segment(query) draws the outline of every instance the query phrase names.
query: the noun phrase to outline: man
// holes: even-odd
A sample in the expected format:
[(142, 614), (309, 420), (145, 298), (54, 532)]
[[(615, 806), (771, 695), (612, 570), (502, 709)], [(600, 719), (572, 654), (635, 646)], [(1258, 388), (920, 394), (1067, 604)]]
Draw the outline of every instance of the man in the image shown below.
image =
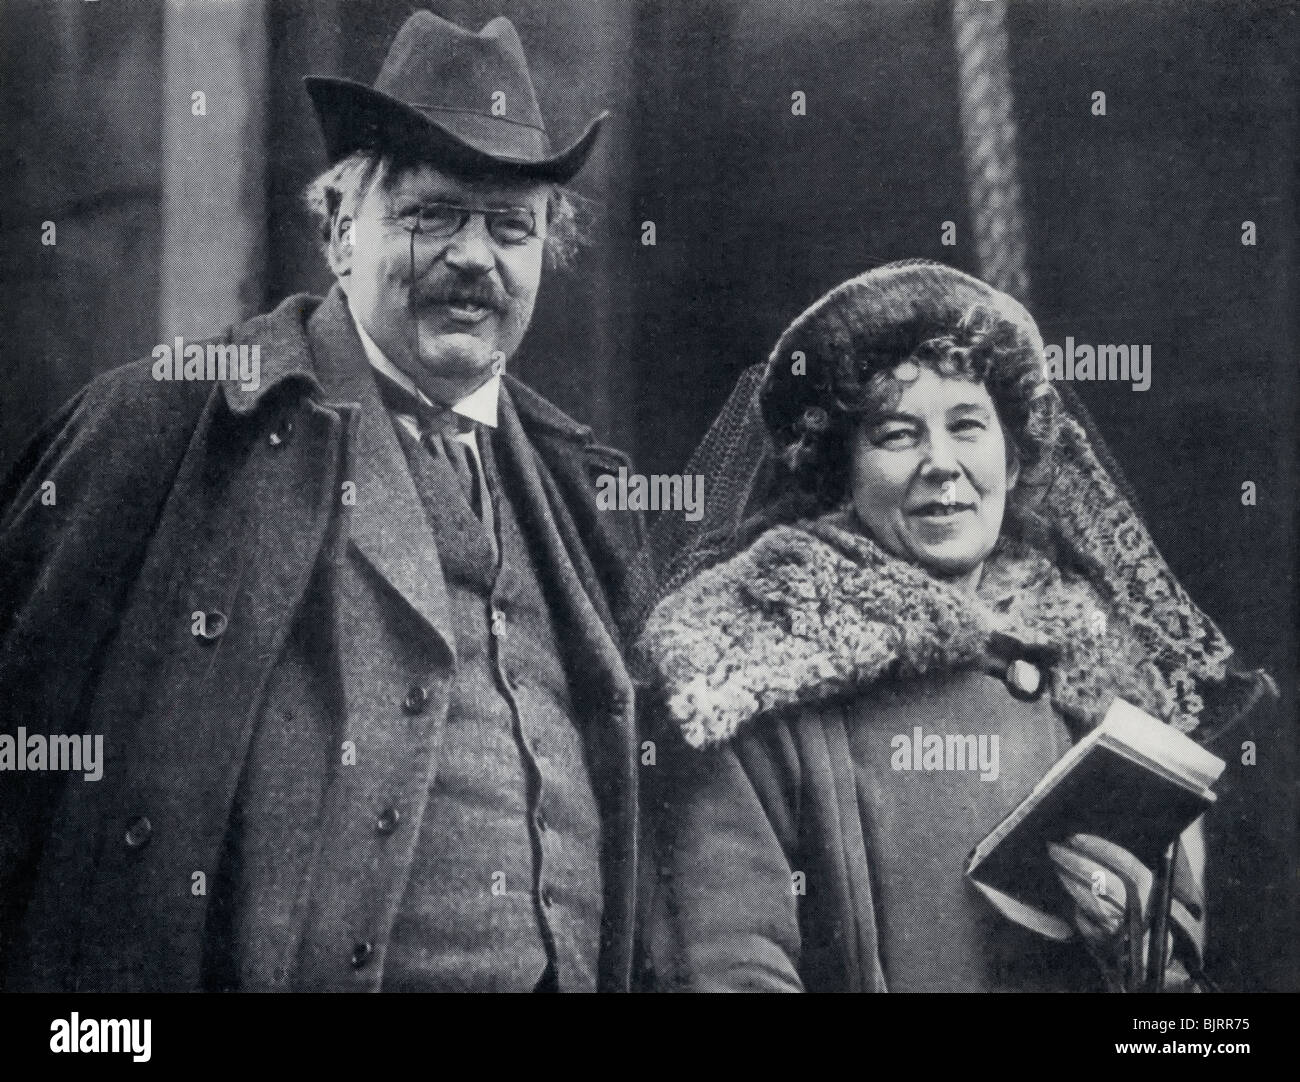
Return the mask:
[[(501, 17), (474, 34), (420, 11), (399, 32), (373, 88), (339, 79), (308, 79), (332, 166), (308, 191), (336, 284), (324, 300), (299, 295), (232, 331), (224, 343), (261, 358), (258, 379), (184, 380), (160, 359), (111, 371), (88, 385), (38, 436), (8, 482), (0, 531), (0, 701), (27, 762), (0, 776), (0, 956), (10, 989), (586, 990), (626, 988), (631, 965), (637, 771), (631, 683), (620, 657), (622, 622), (643, 570), (643, 529), (635, 516), (597, 512), (594, 480), (628, 462), (504, 371), (529, 326), (547, 247), (563, 244), (566, 202), (560, 188), (586, 161), (603, 116), (568, 150), (552, 154), (514, 27)], [(36, 767), (30, 735), (103, 735), (102, 780)]]

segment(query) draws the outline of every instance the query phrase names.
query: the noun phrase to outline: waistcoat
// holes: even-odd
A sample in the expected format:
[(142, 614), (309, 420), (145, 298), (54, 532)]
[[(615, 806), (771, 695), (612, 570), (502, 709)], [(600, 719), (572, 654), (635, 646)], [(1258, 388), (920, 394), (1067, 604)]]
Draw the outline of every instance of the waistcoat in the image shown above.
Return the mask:
[(567, 676), (543, 588), (496, 464), (490, 439), (478, 441), (493, 504), (499, 562), (484, 528), (445, 469), (399, 425), (398, 431), (442, 561), (456, 639), (457, 667), (438, 764), (409, 879), (389, 943), (384, 989), (531, 990), (549, 963), (560, 989), (594, 991), (601, 915), (600, 820), (570, 702)]

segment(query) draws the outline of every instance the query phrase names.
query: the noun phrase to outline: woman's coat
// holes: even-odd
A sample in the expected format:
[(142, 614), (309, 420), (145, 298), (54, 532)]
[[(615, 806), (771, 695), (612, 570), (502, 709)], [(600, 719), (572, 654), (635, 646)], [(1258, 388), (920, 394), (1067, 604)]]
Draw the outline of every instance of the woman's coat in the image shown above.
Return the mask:
[[(963, 606), (955, 590), (905, 591), (892, 601), (881, 578), (805, 529), (777, 526), (736, 559), (705, 572), (658, 607), (638, 650), (659, 732), (668, 749), (643, 791), (643, 812), (653, 824), (653, 872), (646, 892), (645, 943), (656, 987), (700, 990), (1083, 989), (1099, 987), (1097, 972), (1078, 941), (1060, 945), (1034, 936), (1000, 917), (962, 880), (963, 858), (1026, 794), (1075, 737), (1048, 695), (1059, 653), (1038, 634), (995, 632)], [(989, 760), (990, 741), (969, 746), (980, 770), (927, 771), (910, 753), (919, 737), (934, 734), (1000, 734), (997, 768)], [(948, 809), (944, 827), (958, 857), (930, 842), (936, 807)], [(1179, 895), (1195, 903), (1198, 888), (1185, 869)], [(882, 605), (898, 619), (879, 620)], [(874, 603), (853, 604), (873, 590)]]

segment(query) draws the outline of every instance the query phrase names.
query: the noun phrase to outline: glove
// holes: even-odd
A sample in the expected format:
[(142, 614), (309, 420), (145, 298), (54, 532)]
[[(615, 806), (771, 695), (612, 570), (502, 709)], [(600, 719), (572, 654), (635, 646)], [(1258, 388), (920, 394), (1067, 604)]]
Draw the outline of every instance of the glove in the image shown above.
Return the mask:
[[(1113, 991), (1136, 990), (1142, 983), (1150, 942), (1153, 873), (1129, 851), (1101, 837), (1076, 833), (1063, 844), (1048, 843), (1049, 857), (1059, 880), (1074, 905), (1073, 922), (1078, 935), (1100, 967), (1107, 986)], [(1176, 876), (1167, 943), (1166, 990), (1195, 991), (1194, 975), (1200, 972), (1200, 925), (1193, 913), (1200, 910), (1196, 900), (1187, 896), (1185, 875), (1181, 884)]]

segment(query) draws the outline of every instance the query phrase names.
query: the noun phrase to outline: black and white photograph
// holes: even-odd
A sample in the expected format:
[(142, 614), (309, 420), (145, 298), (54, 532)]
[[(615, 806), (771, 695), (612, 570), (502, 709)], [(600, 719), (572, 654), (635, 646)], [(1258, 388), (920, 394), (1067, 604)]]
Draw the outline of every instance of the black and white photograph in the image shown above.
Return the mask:
[[(175, 1063), (218, 1009), (283, 1024), (347, 1001), (304, 993), (638, 993), (637, 1011), (670, 1012), (676, 992), (922, 992), (879, 1017), (944, 1019), (994, 1001), (938, 993), (1021, 993), (1030, 1017), (1110, 1011), (1078, 1045), (1101, 1062), (1162, 1055), (1247, 1058), (1267, 1045), (1253, 994), (1300, 991), (1296, 587), (1298, 29), (1292, 0), (7, 0), (0, 4), (4, 162), (0, 532), (0, 977), (12, 1038), (42, 1063)], [(421, 1017), (420, 1001), (386, 999), (395, 1020)]]

